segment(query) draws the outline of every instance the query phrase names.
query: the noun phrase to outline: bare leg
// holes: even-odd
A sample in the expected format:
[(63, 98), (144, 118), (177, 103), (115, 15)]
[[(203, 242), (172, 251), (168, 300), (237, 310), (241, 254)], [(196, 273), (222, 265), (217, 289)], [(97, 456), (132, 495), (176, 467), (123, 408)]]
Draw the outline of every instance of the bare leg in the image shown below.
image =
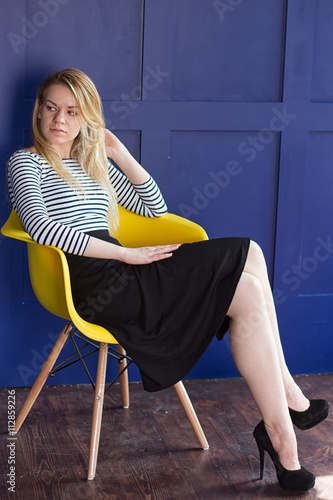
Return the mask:
[(231, 319), (230, 324), (230, 344), (234, 360), (240, 373), (244, 378), (258, 407), (263, 419), (274, 448), (278, 454), (281, 462), (287, 470), (295, 470), (300, 468), (298, 460), (296, 439), (289, 414), (287, 401), (277, 348), (266, 303), (266, 297), (260, 280), (252, 274), (243, 273), (238, 285), (228, 313)]
[(251, 241), (249, 252), (244, 271), (258, 278), (262, 285), (265, 297), (266, 306), (269, 314), (269, 318), (274, 336), (282, 374), (288, 405), (293, 409), (299, 411), (303, 411), (307, 409), (309, 405), (309, 400), (305, 397), (288, 370), (285, 360), (281, 344), (274, 302), (270, 285), (267, 273), (266, 263), (262, 252), (260, 248), (255, 242)]

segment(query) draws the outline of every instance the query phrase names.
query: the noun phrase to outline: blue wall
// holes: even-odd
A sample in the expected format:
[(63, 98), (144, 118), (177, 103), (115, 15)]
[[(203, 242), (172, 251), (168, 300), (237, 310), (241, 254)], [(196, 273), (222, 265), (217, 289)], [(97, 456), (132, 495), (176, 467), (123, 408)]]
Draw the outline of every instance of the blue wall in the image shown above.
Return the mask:
[[(102, 96), (107, 124), (119, 136), (159, 183), (171, 211), (191, 219), (204, 226), (210, 237), (237, 235), (252, 236), (264, 250), (274, 291), (286, 357), (292, 373), (332, 372), (333, 342), (331, 333), (333, 325), (333, 232), (332, 228), (333, 90), (332, 38), (333, 4), (330, 0), (106, 0), (1, 0), (1, 58), (3, 70), (0, 77), (0, 150), (3, 175), (1, 184), (0, 223), (4, 222), (10, 210), (5, 189), (5, 163), (12, 151), (29, 143), (31, 111), (38, 83), (52, 71), (69, 66), (79, 67), (94, 79)], [(64, 322), (51, 316), (36, 303), (29, 281), (24, 245), (0, 237), (1, 268), (0, 384), (11, 386), (31, 385)], [(216, 340), (189, 377), (194, 378), (237, 376), (226, 338), (220, 345)], [(74, 367), (51, 381), (56, 384), (86, 382), (80, 368)], [(138, 370), (133, 366), (131, 380), (138, 380)]]

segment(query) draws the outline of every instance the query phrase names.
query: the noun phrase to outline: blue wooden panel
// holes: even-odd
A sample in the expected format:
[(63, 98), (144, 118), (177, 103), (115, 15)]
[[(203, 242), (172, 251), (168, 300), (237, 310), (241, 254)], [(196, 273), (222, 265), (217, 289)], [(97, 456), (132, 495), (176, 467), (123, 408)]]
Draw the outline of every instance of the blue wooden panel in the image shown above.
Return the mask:
[(333, 198), (332, 194), (333, 168), (332, 160), (333, 156), (333, 133), (310, 133), (308, 138), (307, 159), (304, 189), (303, 229), (302, 252), (302, 294), (330, 294), (333, 301), (333, 241), (332, 218), (324, 214), (333, 214)]
[(175, 3), (175, 13), (174, 17), (175, 31), (173, 50), (173, 61), (174, 65), (172, 97), (176, 100), (239, 101), (277, 101), (281, 100), (285, 15), (286, 2), (282, 0), (253, 0), (249, 2), (239, 2), (234, 8), (227, 2), (212, 1), (208, 5), (206, 0), (183, 0)]
[[(2, 166), (2, 170), (0, 188), (0, 201), (1, 209), (5, 211), (7, 208), (4, 203), (5, 199), (5, 184), (4, 166), (8, 158), (12, 152), (18, 140), (22, 142), (23, 134), (21, 124), (20, 115), (22, 112), (22, 101), (24, 93), (24, 50), (16, 52), (13, 45), (13, 37), (18, 37), (23, 38), (21, 33), (22, 27), (22, 18), (24, 14), (25, 0), (19, 0), (13, 3), (9, 0), (3, 0), (1, 3), (0, 26), (0, 31), (2, 36), (0, 46), (1, 75), (0, 82), (0, 114), (2, 121), (0, 139), (0, 157)], [(19, 110), (19, 102), (21, 105)]]
[(287, 362), (292, 373), (323, 373), (332, 371), (333, 347), (332, 338), (333, 318), (332, 297), (316, 296), (309, 296), (305, 297), (299, 295), (295, 297), (288, 296), (285, 301), (277, 306), (282, 342), (284, 349)]
[(113, 0), (106, 2), (101, 0), (92, 2), (65, 1), (52, 3), (55, 7), (52, 15), (33, 1), (27, 0), (27, 17), (35, 27), (36, 33), (27, 46), (27, 56), (26, 63), (29, 80), (26, 89), (26, 98), (35, 98), (36, 88), (42, 79), (52, 71), (69, 67), (77, 67), (88, 74), (93, 73), (92, 77), (104, 99), (110, 99), (141, 100), (141, 86), (143, 11), (143, 0)]
[(312, 69), (313, 47), (315, 8), (316, 0), (297, 0), (292, 2), (288, 2), (288, 8), (286, 28), (284, 82), (283, 91), (284, 101), (294, 100), (295, 101), (302, 101), (303, 107), (309, 100), (311, 92)]
[(333, 102), (333, 69), (331, 53), (332, 52), (326, 49), (333, 46), (333, 32), (332, 28), (333, 24), (333, 13), (332, 2), (329, 0), (317, 0), (316, 5), (315, 31), (314, 40), (313, 72), (312, 91), (312, 100), (316, 102)]
[(279, 134), (271, 132), (233, 132), (173, 132), (171, 138), (171, 158), (169, 171), (174, 182), (170, 208), (178, 207), (176, 212), (203, 225), (211, 238), (227, 236), (250, 236), (263, 247), (270, 269), (272, 268), (275, 238), (276, 193), (277, 187), (279, 144)]
[(331, 188), (333, 180), (332, 158), (333, 156), (332, 133), (303, 133), (292, 135), (288, 146), (288, 153), (289, 161), (283, 150), (284, 168), (279, 176), (284, 186), (280, 193), (279, 223), (277, 235), (276, 256), (275, 287), (283, 292), (284, 298), (311, 295), (333, 295), (332, 285), (333, 279), (333, 250), (331, 217), (327, 214), (332, 213), (333, 205)]
[[(0, 45), (0, 58), (2, 66), (0, 81), (0, 109), (1, 123), (0, 146), (1, 173), (0, 192), (0, 226), (5, 221), (11, 210), (6, 184), (5, 165), (10, 155), (16, 147), (17, 141), (23, 141), (23, 132), (20, 120), (20, 113), (18, 103), (22, 102), (24, 91), (24, 51), (16, 52), (13, 46), (13, 40), (17, 36), (21, 36), (22, 22), (21, 18), (24, 14), (25, 0), (19, 0), (14, 3), (9, 0), (1, 1), (0, 30), (2, 36), (2, 41)], [(13, 301), (16, 305), (21, 300), (23, 283), (22, 274), (25, 268), (23, 259), (24, 251), (23, 246), (16, 245), (0, 235), (0, 305), (1, 312), (5, 311)], [(2, 323), (1, 339), (5, 340), (8, 334), (9, 326), (6, 322)], [(0, 381), (2, 375), (0, 371)]]
[[(144, 19), (145, 27), (145, 40), (154, 40), (154, 43), (145, 43), (143, 49), (143, 85), (147, 91), (145, 97), (143, 94), (143, 100), (152, 100), (169, 101), (171, 92), (171, 80), (173, 60), (172, 59), (172, 47), (174, 32), (174, 0), (170, 1), (158, 0), (145, 0), (145, 15)], [(155, 74), (155, 79), (150, 77)]]

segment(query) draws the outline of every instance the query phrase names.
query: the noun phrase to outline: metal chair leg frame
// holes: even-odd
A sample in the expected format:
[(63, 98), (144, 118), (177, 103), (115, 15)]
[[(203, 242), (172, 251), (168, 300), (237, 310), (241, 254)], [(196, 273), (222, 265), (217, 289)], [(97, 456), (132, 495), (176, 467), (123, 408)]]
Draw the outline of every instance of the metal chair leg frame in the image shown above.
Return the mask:
[(93, 414), (91, 434), (90, 448), (88, 472), (88, 480), (94, 479), (96, 471), (98, 453), (100, 437), (103, 407), (104, 400), (105, 382), (107, 364), (108, 350), (108, 345), (105, 343), (101, 343), (100, 346), (95, 390)]
[(174, 387), (178, 395), (189, 420), (202, 447), (205, 451), (209, 449), (209, 444), (204, 433), (193, 406), (185, 388), (182, 381), (179, 381)]
[(83, 367), (94, 390), (95, 390), (95, 385), (93, 381), (89, 371), (83, 357), (79, 348), (75, 341), (74, 336), (72, 335), (70, 335), (71, 340), (75, 348), (76, 352), (78, 356), (78, 360), (80, 360)]
[(65, 343), (72, 328), (70, 324), (67, 324), (62, 331), (59, 336), (50, 354), (36, 380), (26, 400), (16, 421), (15, 426), (15, 432), (18, 432), (25, 419), (44, 385), (46, 380), (56, 361)]

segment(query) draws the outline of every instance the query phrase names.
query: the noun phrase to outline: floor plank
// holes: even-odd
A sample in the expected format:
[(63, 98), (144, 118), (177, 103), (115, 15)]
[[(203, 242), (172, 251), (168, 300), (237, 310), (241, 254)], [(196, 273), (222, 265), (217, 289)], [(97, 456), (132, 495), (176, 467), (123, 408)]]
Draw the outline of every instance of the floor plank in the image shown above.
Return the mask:
[[(152, 394), (143, 391), (141, 384), (130, 384), (131, 405), (129, 409), (122, 409), (119, 385), (106, 393), (96, 477), (93, 481), (86, 481), (92, 412), (93, 392), (91, 386), (49, 386), (44, 388), (18, 434), (16, 441), (9, 436), (5, 417), (1, 419), (1, 462), (2, 486), (1, 499), (75, 499), (80, 498), (125, 500), (216, 500), (227, 499), (234, 500), (292, 498), (333, 500), (332, 416), (314, 429), (304, 432), (297, 430), (300, 459), (303, 464), (317, 475), (316, 488), (305, 494), (291, 495), (278, 488), (272, 464), (268, 458), (265, 479), (260, 482), (258, 453), (252, 434), (254, 427), (260, 418), (243, 379), (185, 381), (185, 384), (210, 444), (208, 452), (201, 449), (173, 388)], [(325, 398), (333, 405), (333, 374), (297, 376), (298, 382), (308, 397)], [(9, 489), (8, 476), (10, 469), (10, 443), (14, 443), (15, 475), (15, 496)], [(16, 388), (15, 393), (17, 414), (29, 392), (26, 388)], [(8, 403), (8, 389), (4, 388), (0, 390), (1, 415), (7, 415)]]

